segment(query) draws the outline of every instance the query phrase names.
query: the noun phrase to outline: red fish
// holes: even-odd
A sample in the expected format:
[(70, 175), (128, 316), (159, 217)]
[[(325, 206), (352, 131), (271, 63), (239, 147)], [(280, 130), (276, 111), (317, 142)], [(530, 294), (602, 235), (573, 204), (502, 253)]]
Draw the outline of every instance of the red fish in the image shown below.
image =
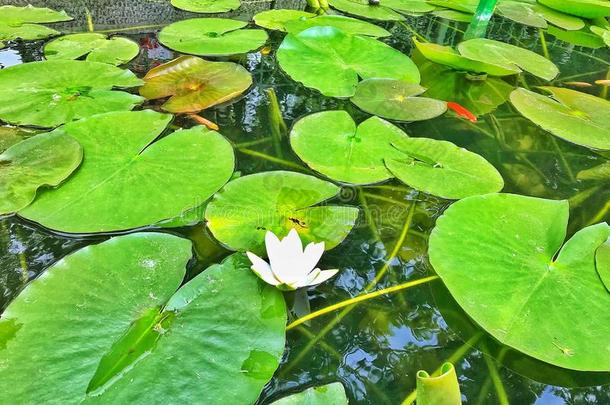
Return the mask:
[(447, 102), (447, 107), (452, 110), (459, 116), (468, 120), (473, 123), (477, 122), (477, 117), (470, 111), (464, 107), (457, 103), (453, 102)]

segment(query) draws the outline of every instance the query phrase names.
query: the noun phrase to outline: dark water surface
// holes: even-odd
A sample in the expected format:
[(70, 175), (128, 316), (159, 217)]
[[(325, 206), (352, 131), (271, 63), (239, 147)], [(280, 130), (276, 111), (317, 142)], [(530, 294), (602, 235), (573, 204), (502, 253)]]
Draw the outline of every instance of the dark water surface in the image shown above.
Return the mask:
[[(415, 387), (415, 373), (420, 369), (434, 370), (449, 358), (456, 364), (465, 404), (531, 404), (610, 404), (610, 374), (569, 372), (532, 360), (494, 342), (469, 321), (438, 280), (359, 304), (348, 311), (332, 313), (288, 332), (286, 356), (258, 403), (265, 404), (289, 392), (337, 380), (345, 385), (351, 404), (400, 404)], [(474, 124), (449, 114), (424, 122), (400, 125), (409, 135), (447, 140), (484, 156), (500, 171), (506, 182), (505, 192), (555, 199), (571, 200), (570, 234), (586, 225), (610, 219), (610, 190), (607, 183), (575, 180), (576, 173), (608, 160), (587, 149), (575, 146), (540, 130), (505, 103)], [(340, 276), (308, 292), (314, 310), (362, 293), (381, 270), (385, 272), (376, 289), (434, 274), (427, 260), (427, 239), (436, 219), (451, 202), (428, 196), (395, 182), (359, 188), (343, 187), (339, 200), (362, 208), (359, 222), (345, 242), (325, 255), (321, 268), (341, 268)], [(368, 117), (348, 101), (327, 98), (292, 81), (277, 67), (273, 51), (267, 55), (253, 53), (234, 59), (252, 71), (256, 85), (238, 101), (201, 113), (219, 125), (222, 133), (237, 146), (237, 170), (244, 174), (277, 169), (309, 171), (292, 152), (285, 137), (280, 151), (274, 148), (270, 138), (273, 126), (266, 89), (275, 88), (283, 116), (289, 127), (301, 116), (329, 109), (347, 109), (358, 122)], [(66, 10), (76, 20), (56, 26), (68, 33), (87, 31), (85, 9), (89, 10), (96, 30), (117, 30), (141, 44), (141, 55), (128, 66), (141, 77), (149, 68), (178, 56), (158, 43), (155, 36), (160, 26), (195, 15), (172, 8), (167, 0), (12, 1), (0, 0), (0, 4), (28, 4)], [(25, 283), (63, 256), (86, 245), (102, 241), (108, 236), (76, 237), (56, 234), (14, 216), (0, 219), (0, 310), (17, 295)], [(609, 49), (592, 50), (567, 44), (547, 35), (546, 39), (551, 58), (562, 71), (555, 84), (567, 81), (592, 81), (605, 78), (610, 67)], [(412, 30), (436, 43), (455, 44), (461, 39), (465, 25), (430, 17), (410, 18), (405, 24), (380, 23), (394, 35), (384, 41), (410, 55)], [(202, 225), (174, 230), (192, 239), (198, 260), (190, 270), (191, 276), (229, 253), (210, 238)], [(492, 22), (490, 37), (542, 52), (538, 30), (499, 19)], [(42, 59), (42, 41), (12, 44), (0, 52), (0, 67)], [(225, 15), (248, 21), (254, 13), (271, 8), (304, 8), (304, 2), (279, 0), (244, 2), (239, 11)], [(274, 51), (284, 36), (274, 31), (268, 44)], [(532, 76), (524, 76), (531, 87), (542, 83)], [(177, 119), (175, 125), (190, 126), (194, 123)], [(147, 107), (156, 109), (159, 103), (148, 103)]]

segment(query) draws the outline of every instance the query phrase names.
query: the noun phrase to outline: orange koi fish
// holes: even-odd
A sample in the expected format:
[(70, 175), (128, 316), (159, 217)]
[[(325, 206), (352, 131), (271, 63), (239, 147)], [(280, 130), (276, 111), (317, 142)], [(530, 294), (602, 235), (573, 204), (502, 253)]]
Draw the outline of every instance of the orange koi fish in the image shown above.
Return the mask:
[(446, 102), (448, 108), (454, 111), (457, 115), (474, 123), (477, 122), (477, 117), (470, 111), (464, 107), (457, 103), (448, 101), (450, 102)]

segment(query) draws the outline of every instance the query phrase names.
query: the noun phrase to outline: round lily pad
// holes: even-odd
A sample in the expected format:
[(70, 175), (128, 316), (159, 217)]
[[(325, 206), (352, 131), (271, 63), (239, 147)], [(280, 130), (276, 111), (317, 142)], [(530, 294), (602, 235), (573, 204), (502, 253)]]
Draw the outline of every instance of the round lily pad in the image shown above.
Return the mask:
[(184, 10), (197, 13), (218, 13), (231, 11), (240, 7), (240, 0), (171, 0), (171, 4), (175, 7)]
[(427, 0), (428, 3), (445, 8), (455, 10), (466, 13), (473, 14), (475, 13), (479, 0)]
[(386, 180), (394, 177), (386, 168), (383, 162), (384, 158), (399, 158), (402, 154), (392, 146), (392, 142), (408, 137), (401, 129), (377, 117), (371, 117), (357, 126), (349, 114), (344, 111), (326, 111), (307, 116), (296, 123), (290, 134), (290, 143), (296, 154), (313, 169), (334, 180), (347, 183), (358, 184), (370, 184)]
[(0, 154), (0, 214), (12, 213), (25, 207), (33, 201), (39, 188), (46, 185), (51, 186), (57, 186), (71, 174), (79, 165), (82, 159), (82, 149), (77, 141), (68, 135), (57, 133), (43, 133), (15, 144)]
[(459, 22), (464, 22), (468, 23), (472, 21), (473, 16), (470, 14), (455, 10), (445, 9), (439, 9), (441, 10), (436, 10), (431, 13), (437, 17), (446, 19)]
[(134, 59), (139, 54), (139, 45), (136, 43), (124, 37), (116, 36), (109, 38), (105, 35), (97, 33), (77, 33), (63, 36), (48, 43), (44, 48), (45, 58), (49, 60), (60, 59), (66, 59), (71, 60), (85, 57), (87, 61), (107, 63), (114, 65), (122, 65)]
[(308, 19), (316, 16), (316, 14), (307, 12), (301, 10), (283, 9), (272, 9), (260, 12), (254, 15), (253, 19), (256, 25), (272, 30), (286, 31), (285, 24), (288, 21), (302, 19)]
[(120, 110), (130, 110), (141, 102), (144, 98), (124, 92), (113, 90), (114, 87), (131, 87), (139, 85), (143, 82), (131, 72), (103, 63), (83, 61), (57, 60), (21, 64), (0, 70), (0, 120), (19, 125), (33, 125), (43, 127), (54, 127), (64, 123), (102, 113)]
[(8, 126), (0, 126), (0, 153), (4, 152), (8, 148), (16, 144), (37, 134), (39, 132), (25, 128), (16, 127)]
[(502, 177), (496, 168), (481, 156), (457, 146), (450, 142), (424, 138), (407, 138), (393, 142), (393, 146), (404, 155), (400, 159), (387, 157), (385, 163), (390, 172), (402, 182), (418, 190), (447, 199), (460, 199), (474, 195), (498, 192), (503, 188), (504, 184)]
[(47, 8), (40, 8), (29, 5), (24, 7), (20, 7), (11, 5), (0, 6), (0, 49), (3, 41), (19, 39), (28, 40), (32, 40), (43, 39), (60, 33), (52, 28), (51, 29), (38, 23), (52, 23), (73, 20), (63, 11), (57, 11)]
[(540, 88), (550, 93), (551, 98), (522, 88), (514, 90), (510, 96), (510, 100), (514, 107), (525, 117), (552, 134), (573, 143), (595, 149), (610, 150), (610, 101), (592, 95), (565, 88), (547, 87)]
[[(3, 360), (0, 376), (6, 385), (0, 393), (1, 403), (125, 403), (192, 402), (193, 398), (208, 405), (232, 404), (245, 405), (255, 402), (262, 388), (274, 373), (284, 349), (286, 313), (283, 297), (275, 288), (263, 285), (250, 270), (247, 258), (235, 254), (219, 265), (213, 265), (181, 287), (187, 263), (192, 255), (190, 242), (172, 235), (156, 233), (138, 233), (112, 239), (80, 250), (62, 259), (26, 287), (8, 307), (0, 321), (0, 354)], [(45, 384), (28, 384), (31, 377)], [(180, 378), (163, 378), (159, 376), (180, 376)]]
[(205, 218), (214, 237), (230, 249), (242, 251), (250, 251), (259, 255), (265, 252), (265, 235), (268, 230), (280, 237), (286, 236), (290, 229), (296, 229), (304, 244), (312, 242), (325, 242), (326, 249), (331, 249), (340, 243), (352, 229), (358, 216), (358, 209), (354, 207), (330, 205), (318, 205), (336, 196), (341, 189), (333, 184), (305, 174), (285, 171), (273, 171), (254, 174), (238, 178), (230, 182), (216, 195), (206, 208)]
[(338, 382), (333, 383), (317, 387), (312, 387), (298, 393), (287, 396), (271, 403), (270, 405), (348, 405), (348, 400), (343, 385)]
[(567, 31), (550, 25), (547, 30), (548, 34), (552, 35), (562, 41), (579, 46), (582, 46), (595, 49), (603, 47), (605, 45), (603, 39), (599, 36), (592, 32), (595, 27), (591, 26), (590, 31), (586, 29), (575, 31)]
[(379, 4), (371, 5), (368, 0), (329, 0), (330, 6), (345, 13), (359, 16), (371, 19), (385, 21), (395, 21), (405, 19), (401, 13), (411, 14), (424, 13), (434, 10), (436, 8), (424, 0), (381, 0)]
[(358, 84), (355, 94), (351, 99), (354, 104), (366, 112), (388, 119), (400, 121), (417, 121), (431, 119), (441, 115), (446, 112), (447, 107), (445, 102), (430, 98), (417, 96), (426, 90), (417, 84), (406, 83), (402, 81), (391, 79), (379, 79), (373, 78), (364, 80)]
[(508, 194), (488, 194), (464, 199), (451, 205), (438, 220), (429, 240), (429, 257), (432, 265), (458, 303), (473, 320), (502, 343), (542, 361), (564, 368), (585, 371), (610, 371), (610, 347), (607, 342), (610, 331), (610, 295), (600, 280), (595, 267), (595, 251), (610, 235), (610, 227), (604, 223), (591, 226), (579, 231), (564, 244), (569, 214), (568, 202), (542, 199)]
[(413, 37), (413, 41), (418, 51), (427, 59), (435, 63), (451, 67), (458, 70), (473, 72), (479, 72), (486, 73), (493, 76), (505, 76), (520, 73), (521, 69), (513, 65), (496, 63), (497, 61), (493, 59), (483, 62), (471, 59), (461, 55), (449, 46), (445, 46), (432, 43), (426, 43), (420, 42)]
[(592, 32), (599, 37), (600, 37), (606, 46), (610, 47), (610, 28), (604, 28), (596, 26), (591, 26), (590, 28), (591, 32)]
[(173, 113), (196, 112), (230, 100), (238, 96), (248, 89), (252, 83), (252, 75), (240, 65), (230, 62), (213, 62), (191, 56), (182, 56), (174, 60), (151, 69), (144, 78), (145, 83), (140, 89), (140, 94), (148, 99), (171, 97), (161, 108)]
[(349, 34), (356, 35), (363, 35), (373, 37), (386, 37), (392, 35), (388, 31), (372, 23), (349, 17), (337, 15), (321, 15), (313, 18), (292, 20), (284, 23), (287, 31), (295, 34), (315, 26), (329, 26), (337, 28)]
[(585, 27), (585, 22), (581, 18), (555, 10), (538, 3), (532, 5), (534, 11), (544, 17), (547, 21), (556, 26), (566, 30), (577, 30), (581, 29)]
[(296, 34), (288, 34), (277, 51), (277, 58), (282, 69), (291, 77), (307, 86), (318, 90), (324, 95), (334, 97), (351, 97), (354, 93), (360, 76), (364, 79), (374, 77), (392, 78), (411, 83), (419, 83), (420, 77), (416, 66), (408, 57), (395, 49), (383, 43), (372, 38), (350, 35), (334, 27), (313, 27)]
[(72, 135), (84, 148), (84, 160), (78, 171), (59, 188), (41, 193), (33, 203), (18, 214), (51, 229), (72, 233), (111, 232), (141, 227), (178, 216), (189, 209), (202, 204), (228, 181), (234, 171), (234, 155), (230, 143), (219, 134), (200, 126), (178, 131), (156, 140), (172, 118), (168, 115), (146, 110), (135, 112), (117, 112), (100, 115), (65, 125), (53, 132)]
[(196, 18), (176, 22), (164, 27), (158, 35), (159, 40), (163, 45), (180, 52), (204, 56), (223, 56), (246, 53), (258, 49), (266, 43), (268, 36), (264, 30), (258, 29), (243, 29), (247, 24), (247, 22), (237, 20), (218, 18)]
[(557, 76), (559, 70), (555, 64), (544, 57), (533, 52), (513, 45), (485, 38), (475, 38), (458, 44), (458, 50), (461, 55), (467, 58), (487, 63), (493, 61), (494, 64), (498, 64), (512, 66), (516, 66), (534, 75), (547, 80), (551, 80)]
[(606, 0), (538, 0), (540, 4), (542, 4), (550, 8), (569, 14), (580, 17), (593, 19), (594, 18), (610, 16), (610, 3)]

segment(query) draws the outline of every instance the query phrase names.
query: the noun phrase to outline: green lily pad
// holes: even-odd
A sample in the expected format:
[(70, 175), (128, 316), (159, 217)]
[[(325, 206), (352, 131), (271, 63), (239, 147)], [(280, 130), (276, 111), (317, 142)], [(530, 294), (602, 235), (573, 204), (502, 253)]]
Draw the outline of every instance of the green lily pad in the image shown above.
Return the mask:
[(364, 79), (374, 77), (392, 78), (411, 83), (418, 83), (420, 79), (419, 73), (414, 63), (405, 55), (393, 48), (372, 38), (349, 35), (334, 27), (313, 27), (296, 34), (288, 34), (277, 51), (277, 58), (282, 69), (293, 79), (309, 87), (319, 90), (324, 95), (334, 97), (351, 97), (354, 93), (360, 76)]
[(585, 18), (594, 18), (610, 16), (610, 3), (606, 0), (538, 0), (540, 4), (544, 5), (552, 9), (568, 14)]
[(502, 16), (518, 23), (539, 28), (546, 28), (547, 24), (546, 19), (542, 16), (534, 11), (533, 4), (517, 1), (501, 1), (498, 2), (495, 11)]
[(608, 292), (610, 292), (610, 239), (597, 248), (595, 257), (596, 263), (596, 268), (598, 273)]
[(139, 53), (139, 45), (127, 38), (116, 36), (109, 38), (105, 35), (97, 33), (77, 33), (63, 36), (48, 43), (44, 48), (45, 58), (49, 60), (60, 59), (66, 59), (70, 60), (77, 59), (84, 57), (87, 61), (107, 63), (114, 65), (122, 65), (134, 59)]
[(0, 49), (2, 46), (2, 41), (21, 39), (26, 40), (35, 40), (47, 38), (51, 36), (59, 34), (59, 32), (55, 30), (39, 24), (40, 23), (52, 23), (73, 20), (63, 11), (55, 11), (48, 8), (40, 8), (29, 5), (24, 7), (19, 7), (10, 5), (0, 6)]
[[(576, 31), (568, 31), (552, 26), (548, 26), (547, 32), (562, 41), (579, 46), (582, 46), (595, 49), (603, 47), (605, 45), (603, 39), (599, 36), (585, 29)], [(594, 27), (590, 27), (592, 31)]]
[(587, 371), (610, 371), (610, 347), (607, 342), (610, 331), (610, 296), (596, 272), (594, 259), (595, 251), (610, 235), (610, 227), (604, 223), (590, 226), (578, 232), (564, 244), (569, 214), (568, 202), (542, 199), (508, 194), (488, 194), (464, 199), (451, 205), (438, 220), (429, 240), (429, 257), (432, 265), (458, 303), (472, 319), (502, 343), (542, 361), (568, 369)]
[(550, 92), (551, 98), (519, 87), (511, 93), (510, 100), (514, 107), (525, 117), (552, 134), (573, 143), (595, 149), (604, 150), (610, 150), (610, 101), (588, 94), (564, 88), (550, 87), (540, 87), (544, 90)]
[(238, 96), (248, 89), (252, 83), (252, 75), (240, 65), (230, 62), (213, 62), (191, 56), (182, 56), (174, 60), (151, 69), (144, 78), (145, 84), (140, 89), (140, 94), (148, 99), (171, 97), (161, 108), (173, 113), (196, 112), (228, 101)]
[(348, 405), (348, 402), (343, 385), (338, 382), (333, 383), (317, 387), (312, 387), (298, 393), (290, 395), (273, 402), (271, 405)]
[(240, 0), (171, 0), (171, 4), (175, 7), (184, 10), (197, 13), (218, 13), (231, 11), (239, 8), (241, 4)]
[(43, 133), (20, 142), (10, 147), (0, 155), (0, 215), (15, 212), (27, 206), (34, 200), (37, 190), (43, 186), (57, 186), (69, 176), (79, 165), (82, 159), (82, 148), (76, 140), (69, 136), (59, 133)]
[[(135, 400), (147, 403), (199, 401), (209, 405), (253, 403), (277, 367), (284, 348), (286, 313), (282, 295), (274, 288), (263, 285), (249, 269), (249, 263), (243, 256), (233, 255), (219, 265), (212, 266), (180, 288), (191, 254), (191, 242), (168, 234), (140, 233), (115, 238), (103, 243), (84, 248), (62, 259), (26, 287), (5, 311), (0, 323), (0, 351), (3, 361), (0, 376), (7, 385), (0, 393), (2, 403), (129, 403)], [(28, 383), (30, 377), (46, 383), (33, 385)], [(180, 376), (180, 378), (164, 378), (160, 384), (159, 376)]]
[(185, 53), (204, 56), (223, 56), (246, 53), (258, 49), (266, 43), (268, 36), (264, 30), (258, 29), (243, 29), (247, 24), (247, 22), (237, 20), (218, 18), (196, 18), (176, 22), (164, 27), (158, 35), (159, 41), (164, 45), (174, 50)]
[(286, 30), (291, 33), (296, 34), (309, 28), (317, 26), (329, 26), (337, 28), (349, 34), (356, 35), (361, 35), (373, 37), (387, 37), (391, 35), (390, 32), (372, 23), (349, 17), (337, 15), (321, 15), (314, 18), (292, 20), (285, 23)]
[(17, 127), (5, 126), (7, 127), (0, 127), (0, 153), (2, 153), (7, 149), (12, 146), (37, 134), (37, 132), (29, 129)]
[(459, 22), (464, 22), (468, 23), (472, 21), (473, 15), (455, 10), (445, 9), (436, 10), (431, 13), (437, 17), (446, 19)]
[(285, 23), (289, 21), (303, 19), (308, 19), (316, 16), (316, 14), (307, 12), (301, 10), (283, 9), (272, 9), (260, 12), (253, 16), (253, 19), (256, 25), (272, 30), (286, 31)]
[(290, 134), (290, 142), (293, 149), (298, 156), (313, 169), (336, 181), (355, 184), (369, 184), (383, 181), (394, 177), (386, 168), (383, 161), (384, 158), (399, 158), (402, 154), (392, 147), (392, 142), (408, 137), (401, 129), (377, 117), (371, 117), (357, 126), (349, 114), (344, 111), (325, 111), (306, 116), (295, 124)]
[(479, 0), (427, 0), (427, 2), (433, 5), (462, 12), (464, 13), (473, 14), (475, 13)]
[(418, 371), (416, 375), (417, 405), (462, 405), (462, 400), (457, 375), (454, 365), (447, 362), (442, 365), (440, 369), (440, 375), (430, 375), (424, 370)]
[(504, 184), (502, 177), (496, 169), (489, 162), (479, 155), (459, 147), (450, 142), (424, 138), (408, 138), (393, 142), (393, 146), (404, 155), (400, 159), (392, 158), (386, 158), (385, 163), (388, 169), (402, 182), (418, 190), (447, 199), (460, 199), (474, 195), (498, 192), (503, 188)]
[(508, 100), (509, 95), (514, 88), (511, 84), (499, 78), (488, 76), (481, 80), (481, 78), (462, 71), (457, 71), (449, 67), (437, 64), (414, 55), (413, 59), (418, 66), (421, 76), (421, 85), (426, 88), (426, 96), (441, 100), (455, 102), (466, 108), (476, 116), (480, 116), (491, 112)]
[(205, 217), (209, 228), (216, 239), (232, 250), (249, 251), (259, 255), (265, 252), (264, 238), (268, 229), (280, 237), (286, 236), (290, 229), (296, 229), (304, 244), (324, 241), (326, 249), (330, 249), (338, 245), (352, 229), (358, 216), (358, 209), (353, 207), (329, 205), (316, 205), (336, 196), (341, 189), (333, 184), (305, 174), (285, 171), (272, 171), (259, 173), (241, 177), (228, 183), (212, 200), (207, 206)]
[(585, 27), (585, 22), (581, 18), (573, 16), (569, 14), (563, 13), (540, 4), (537, 3), (533, 5), (533, 10), (545, 18), (547, 21), (556, 26), (566, 30), (579, 30)]
[(557, 66), (547, 59), (531, 51), (516, 46), (501, 42), (484, 38), (476, 38), (458, 44), (458, 50), (461, 55), (468, 58), (482, 62), (493, 61), (502, 65), (515, 66), (546, 80), (551, 80), (556, 77), (559, 72)]
[(13, 124), (22, 125), (33, 125), (43, 127), (55, 127), (64, 123), (102, 113), (120, 110), (130, 110), (138, 104), (142, 102), (143, 98), (125, 92), (113, 90), (114, 87), (132, 87), (143, 83), (132, 72), (99, 62), (56, 60), (21, 64), (0, 70), (0, 106), (0, 119)]
[(430, 12), (436, 8), (424, 0), (382, 0), (376, 5), (371, 5), (368, 0), (328, 0), (330, 6), (345, 13), (376, 20), (387, 21), (394, 21), (403, 20), (404, 16), (400, 13), (415, 14)]
[(378, 79), (374, 78), (364, 80), (358, 84), (355, 94), (350, 100), (361, 109), (371, 114), (388, 119), (400, 121), (417, 121), (431, 119), (441, 115), (446, 112), (447, 108), (446, 102), (426, 97), (416, 97), (426, 90), (421, 86), (392, 79)]
[(83, 146), (85, 158), (79, 170), (58, 189), (42, 193), (31, 205), (18, 213), (22, 216), (51, 229), (74, 233), (112, 232), (140, 227), (178, 216), (187, 210), (203, 203), (227, 182), (234, 170), (234, 157), (231, 145), (222, 135), (200, 126), (185, 130), (179, 130), (156, 141), (171, 119), (171, 116), (147, 110), (135, 112), (117, 112), (100, 115), (65, 125), (53, 132), (71, 135)]
[(606, 46), (610, 47), (610, 29), (608, 28), (604, 28), (596, 26), (591, 26), (590, 29), (593, 33), (601, 38)]
[(471, 59), (461, 55), (455, 50), (449, 46), (445, 46), (432, 43), (426, 43), (420, 42), (413, 37), (413, 41), (420, 53), (427, 59), (435, 63), (451, 67), (458, 70), (473, 72), (479, 72), (486, 73), (493, 76), (504, 76), (517, 74), (522, 71), (517, 66), (506, 64), (493, 63), (483, 62)]

